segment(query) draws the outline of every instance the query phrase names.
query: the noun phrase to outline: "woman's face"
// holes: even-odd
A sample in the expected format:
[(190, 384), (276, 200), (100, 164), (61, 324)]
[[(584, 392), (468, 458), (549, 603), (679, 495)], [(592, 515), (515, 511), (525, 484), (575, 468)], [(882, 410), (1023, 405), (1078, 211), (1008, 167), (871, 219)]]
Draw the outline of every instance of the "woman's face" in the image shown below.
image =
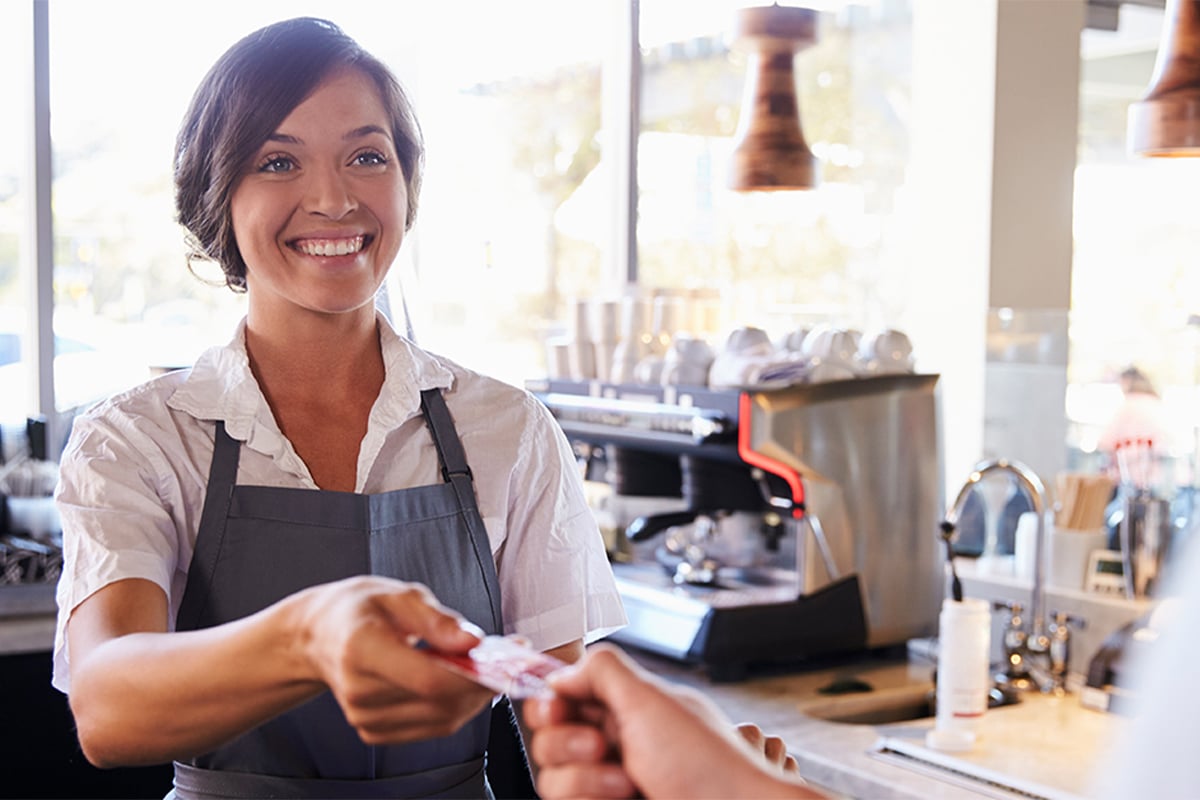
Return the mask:
[(406, 186), (387, 115), (375, 85), (367, 75), (351, 68), (334, 71), (285, 119), (258, 152), (232, 193), (231, 210), (235, 238), (247, 266), (247, 285), (251, 310), (287, 312), (300, 309), (324, 313), (352, 311), (371, 303), (402, 243), (407, 206)]

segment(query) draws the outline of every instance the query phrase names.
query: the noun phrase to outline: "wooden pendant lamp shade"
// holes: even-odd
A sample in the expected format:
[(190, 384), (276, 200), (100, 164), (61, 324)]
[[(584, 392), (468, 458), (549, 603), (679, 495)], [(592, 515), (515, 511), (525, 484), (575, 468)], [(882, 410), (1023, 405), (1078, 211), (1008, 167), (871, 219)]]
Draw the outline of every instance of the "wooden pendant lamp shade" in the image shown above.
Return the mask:
[(739, 191), (810, 189), (817, 185), (818, 165), (804, 138), (801, 127), (794, 71), (795, 53), (816, 41), (817, 13), (809, 8), (772, 6), (741, 9), (737, 14), (736, 38), (750, 49), (743, 103), (730, 167), (729, 188)]
[(1163, 157), (1180, 156), (1200, 157), (1200, 0), (1168, 0), (1164, 17), (1164, 27), (1150, 87), (1144, 97), (1129, 108), (1127, 142), (1130, 151), (1138, 155)]

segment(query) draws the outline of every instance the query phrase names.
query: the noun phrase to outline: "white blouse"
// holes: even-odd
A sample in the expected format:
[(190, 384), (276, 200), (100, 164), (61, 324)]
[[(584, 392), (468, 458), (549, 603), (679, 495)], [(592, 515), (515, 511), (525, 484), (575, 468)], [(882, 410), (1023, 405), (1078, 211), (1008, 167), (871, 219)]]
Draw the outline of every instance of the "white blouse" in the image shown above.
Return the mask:
[[(586, 503), (576, 463), (566, 438), (546, 408), (529, 393), (425, 352), (397, 334), (382, 315), (378, 318), (386, 375), (360, 447), (355, 492), (370, 494), (442, 482), (436, 450), (420, 409), (420, 390), (441, 387), (472, 471), (478, 503), (498, 570), (505, 631), (524, 636), (540, 651), (579, 639), (595, 641), (627, 623), (597, 525)], [(62, 460), (56, 499), (62, 522), (65, 561), (57, 590), (58, 609), (53, 684), (65, 693), (69, 687), (65, 625), (72, 610), (95, 591), (121, 579), (142, 578), (160, 585), (169, 599), (172, 627), (183, 594), (205, 496), (217, 420), (224, 420), (229, 435), (243, 443), (238, 473), (239, 484), (316, 489), (310, 473), (280, 429), (248, 365), (243, 320), (230, 344), (204, 352), (191, 370), (171, 372), (100, 403), (76, 418)]]

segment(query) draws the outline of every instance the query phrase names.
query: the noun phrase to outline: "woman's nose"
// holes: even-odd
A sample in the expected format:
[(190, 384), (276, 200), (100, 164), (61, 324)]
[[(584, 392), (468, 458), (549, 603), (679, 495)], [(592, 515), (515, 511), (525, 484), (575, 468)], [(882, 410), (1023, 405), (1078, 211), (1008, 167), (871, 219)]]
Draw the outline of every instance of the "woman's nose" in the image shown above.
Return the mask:
[(308, 177), (304, 201), (305, 211), (332, 219), (340, 219), (355, 209), (356, 202), (346, 179), (337, 168), (330, 167), (311, 170)]

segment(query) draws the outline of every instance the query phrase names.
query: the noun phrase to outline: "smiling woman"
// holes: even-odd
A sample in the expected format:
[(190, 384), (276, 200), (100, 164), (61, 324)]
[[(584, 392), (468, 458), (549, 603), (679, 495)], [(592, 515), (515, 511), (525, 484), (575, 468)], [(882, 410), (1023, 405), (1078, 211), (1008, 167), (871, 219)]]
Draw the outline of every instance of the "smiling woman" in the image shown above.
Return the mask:
[(53, 681), (69, 694), (83, 752), (97, 767), (175, 761), (175, 798), (201, 800), (221, 796), (531, 796), (533, 791), (508, 702), (439, 666), (426, 649), (462, 656), (486, 634), (517, 633), (538, 649), (573, 662), (584, 645), (625, 622), (597, 525), (587, 509), (571, 448), (547, 410), (528, 393), (431, 354), (398, 334), (374, 302), (417, 209), (422, 143), (408, 99), (386, 67), (330, 21), (301, 17), (270, 24), (233, 44), (201, 81), (176, 139), (176, 206), (200, 256), (216, 261), (231, 288), (245, 293), (248, 311), (227, 345), (206, 351), (192, 368), (168, 373), (78, 415), (62, 459), (57, 501), (65, 544)]

